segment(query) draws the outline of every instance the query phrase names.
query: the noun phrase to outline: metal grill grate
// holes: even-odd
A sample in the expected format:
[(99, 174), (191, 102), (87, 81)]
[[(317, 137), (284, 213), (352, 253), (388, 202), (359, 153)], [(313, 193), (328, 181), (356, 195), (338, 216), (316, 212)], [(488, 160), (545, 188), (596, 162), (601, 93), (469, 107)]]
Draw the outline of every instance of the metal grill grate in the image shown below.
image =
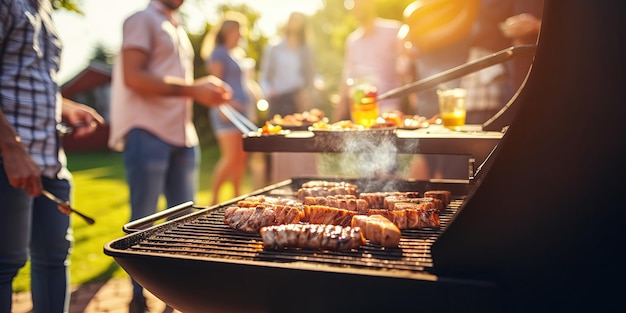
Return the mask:
[(162, 230), (151, 234), (129, 246), (127, 251), (132, 251), (174, 257), (189, 256), (203, 258), (249, 261), (263, 261), (287, 263), (294, 262), (303, 262), (341, 268), (351, 268), (379, 270), (405, 270), (419, 272), (430, 272), (433, 266), (433, 262), (430, 249), (432, 244), (447, 224), (462, 202), (462, 199), (456, 199), (445, 209), (440, 212), (441, 228), (437, 229), (403, 230), (399, 248), (384, 248), (368, 243), (357, 250), (343, 251), (317, 251), (296, 249), (274, 250), (262, 250), (262, 240), (259, 234), (251, 234), (232, 229), (223, 223), (225, 206), (215, 210), (208, 210), (192, 219), (185, 219)]

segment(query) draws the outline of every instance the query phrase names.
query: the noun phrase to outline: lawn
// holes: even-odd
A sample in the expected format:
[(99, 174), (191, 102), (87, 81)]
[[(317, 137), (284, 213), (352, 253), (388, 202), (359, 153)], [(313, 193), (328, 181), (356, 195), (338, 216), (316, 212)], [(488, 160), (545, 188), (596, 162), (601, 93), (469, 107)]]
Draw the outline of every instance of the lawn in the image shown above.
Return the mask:
[[(107, 280), (112, 277), (123, 277), (127, 275), (112, 258), (103, 253), (103, 246), (108, 242), (123, 236), (122, 226), (129, 221), (130, 212), (128, 201), (128, 190), (125, 182), (121, 154), (116, 152), (104, 151), (105, 152), (68, 154), (68, 165), (74, 176), (73, 207), (96, 220), (96, 224), (88, 225), (78, 217), (72, 217), (73, 234), (75, 239), (75, 243), (71, 258), (70, 272), (72, 285), (78, 285), (90, 282)], [(215, 145), (207, 148), (202, 151), (201, 167), (199, 181), (199, 188), (195, 201), (198, 206), (205, 206), (209, 204), (210, 196), (209, 190), (212, 170), (220, 153)], [(14, 282), (14, 291), (23, 291), (30, 290), (30, 271), (28, 263), (18, 274)], [(220, 190), (220, 202), (232, 198), (232, 187), (229, 183)], [(251, 176), (247, 174), (242, 191), (246, 193), (252, 191)], [(161, 199), (158, 210), (166, 209), (165, 200)]]

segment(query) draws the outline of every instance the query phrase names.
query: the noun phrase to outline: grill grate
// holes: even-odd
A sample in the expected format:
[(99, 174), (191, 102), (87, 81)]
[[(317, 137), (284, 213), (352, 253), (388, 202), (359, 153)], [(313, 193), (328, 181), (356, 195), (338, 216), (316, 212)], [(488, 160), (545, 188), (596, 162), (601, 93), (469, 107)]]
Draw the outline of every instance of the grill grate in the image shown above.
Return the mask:
[(275, 250), (263, 250), (261, 235), (251, 234), (232, 229), (223, 223), (224, 213), (227, 206), (197, 214), (194, 219), (185, 219), (166, 228), (159, 232), (155, 232), (129, 246), (126, 250), (142, 253), (147, 253), (178, 258), (186, 256), (215, 259), (250, 261), (264, 261), (284, 263), (302, 262), (340, 268), (350, 268), (380, 270), (402, 270), (418, 272), (432, 272), (433, 262), (430, 249), (432, 244), (447, 225), (451, 217), (462, 203), (462, 199), (454, 199), (448, 207), (440, 212), (441, 229), (403, 230), (399, 248), (384, 248), (368, 243), (357, 250), (343, 251), (319, 251), (295, 249)]

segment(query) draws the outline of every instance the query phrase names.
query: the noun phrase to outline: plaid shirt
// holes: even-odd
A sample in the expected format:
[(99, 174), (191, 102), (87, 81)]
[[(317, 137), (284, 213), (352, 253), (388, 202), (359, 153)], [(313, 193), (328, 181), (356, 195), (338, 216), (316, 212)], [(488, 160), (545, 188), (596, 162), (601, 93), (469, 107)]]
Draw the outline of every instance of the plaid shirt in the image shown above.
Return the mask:
[(52, 8), (49, 0), (0, 0), (0, 68), (0, 108), (8, 121), (13, 127), (34, 160), (43, 170), (43, 175), (54, 178), (64, 166), (64, 156), (60, 151), (60, 143), (55, 128), (61, 112), (59, 87), (56, 81), (56, 74), (59, 67), (61, 44), (51, 18)]

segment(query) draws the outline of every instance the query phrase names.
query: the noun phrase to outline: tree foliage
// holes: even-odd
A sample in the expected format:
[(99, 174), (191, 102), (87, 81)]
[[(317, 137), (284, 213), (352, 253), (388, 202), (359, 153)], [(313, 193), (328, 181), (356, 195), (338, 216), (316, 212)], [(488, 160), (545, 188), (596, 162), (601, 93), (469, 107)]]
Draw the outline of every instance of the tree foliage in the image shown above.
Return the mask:
[(80, 10), (81, 0), (52, 0), (52, 5), (55, 10), (58, 9), (65, 9), (69, 11), (73, 11), (81, 14), (84, 13)]

